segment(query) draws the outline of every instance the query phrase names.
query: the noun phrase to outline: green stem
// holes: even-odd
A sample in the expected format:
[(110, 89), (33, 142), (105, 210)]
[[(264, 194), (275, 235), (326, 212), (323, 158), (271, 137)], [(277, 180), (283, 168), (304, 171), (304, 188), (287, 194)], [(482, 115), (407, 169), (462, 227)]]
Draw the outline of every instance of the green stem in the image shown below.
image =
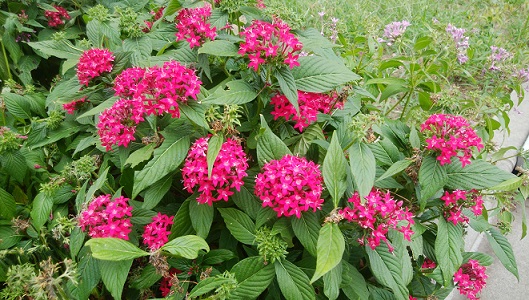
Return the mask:
[(396, 102), (398, 103), (396, 103), (389, 109), (390, 110), (385, 112), (384, 116), (386, 116), (390, 113), (401, 103), (404, 98), (408, 95), (409, 91), (408, 91)]
[(411, 98), (411, 96), (413, 92), (414, 91), (410, 91), (409, 93), (408, 91), (408, 96), (404, 105), (404, 107), (402, 111), (401, 115), (399, 119), (402, 120), (405, 114), (405, 112)]
[(2, 50), (5, 63), (7, 69), (8, 77), (11, 81), (13, 79), (12, 76), (10, 69), (9, 62), (8, 60), (6, 51), (3, 43), (0, 42), (0, 43)]

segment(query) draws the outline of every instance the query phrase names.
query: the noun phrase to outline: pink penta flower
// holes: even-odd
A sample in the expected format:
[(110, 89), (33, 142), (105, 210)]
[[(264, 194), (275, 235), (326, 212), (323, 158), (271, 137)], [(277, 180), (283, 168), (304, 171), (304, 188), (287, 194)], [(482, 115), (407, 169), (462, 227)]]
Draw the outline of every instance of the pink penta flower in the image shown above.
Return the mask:
[(92, 48), (88, 50), (84, 51), (79, 60), (77, 67), (77, 75), (79, 82), (83, 85), (88, 86), (89, 82), (93, 79), (101, 75), (106, 72), (111, 72), (113, 67), (113, 62), (115, 58), (112, 52), (107, 49)]
[(480, 151), (483, 147), (482, 140), (476, 133), (467, 120), (463, 117), (446, 114), (433, 114), (421, 126), (421, 130), (426, 136), (427, 149), (439, 152), (437, 159), (442, 165), (451, 163), (451, 157), (458, 157), (463, 167), (471, 163), (470, 159), (472, 156), (472, 147), (476, 147)]
[(154, 220), (144, 227), (143, 239), (143, 243), (149, 247), (151, 251), (155, 251), (161, 247), (168, 242), (168, 238), (170, 234), (170, 227), (173, 223), (174, 216), (169, 217), (169, 216), (159, 213), (151, 219)]
[(176, 26), (177, 30), (176, 37), (177, 41), (186, 40), (192, 48), (200, 46), (207, 40), (214, 40), (216, 36), (216, 28), (211, 26), (209, 19), (211, 15), (211, 6), (207, 5), (199, 8), (183, 8), (178, 14), (176, 18), (177, 21)]
[(425, 258), (422, 265), (421, 266), (422, 269), (435, 269), (437, 265), (434, 261), (428, 258)]
[(305, 158), (291, 155), (285, 155), (279, 160), (271, 160), (262, 167), (262, 172), (257, 175), (254, 191), (261, 201), (263, 207), (270, 207), (277, 212), (277, 217), (286, 216), (294, 216), (301, 218), (301, 213), (312, 209), (314, 212), (320, 209), (324, 201), (321, 197), (323, 179), (318, 165), (311, 161), (309, 161)]
[(68, 103), (63, 104), (63, 109), (69, 114), (74, 114), (74, 112), (80, 108), (84, 103), (88, 102), (88, 101), (85, 96), (83, 98), (72, 101)]
[(261, 20), (254, 20), (250, 26), (244, 29), (241, 34), (246, 40), (240, 44), (239, 54), (243, 55), (247, 55), (250, 60), (249, 67), (257, 71), (260, 65), (267, 63), (278, 65), (288, 65), (291, 69), (299, 64), (298, 60), (302, 45), (299, 41), (290, 31), (290, 26), (281, 20), (276, 18), (272, 24)]
[(183, 183), (185, 188), (188, 192), (193, 193), (195, 186), (198, 186), (199, 195), (196, 200), (202, 204), (206, 203), (211, 206), (213, 202), (222, 200), (227, 201), (229, 197), (233, 194), (233, 189), (240, 191), (241, 186), (244, 184), (243, 178), (247, 176), (246, 170), (248, 169), (247, 157), (242, 147), (236, 140), (229, 138), (223, 143), (216, 159), (213, 165), (211, 176), (208, 176), (207, 154), (209, 137), (204, 137), (195, 141), (189, 151), (182, 170)]
[(460, 268), (454, 275), (454, 283), (457, 287), (461, 295), (465, 295), (468, 299), (473, 300), (480, 299), (477, 295), (484, 288), (486, 284), (486, 280), (488, 277), (485, 272), (486, 268), (479, 264), (478, 260), (469, 259), (468, 263), (463, 264)]
[(135, 140), (134, 134), (135, 134), (137, 124), (144, 120), (143, 114), (145, 113), (143, 105), (140, 101), (136, 100), (120, 99), (114, 103), (112, 107), (102, 112), (99, 118), (98, 129), (98, 133), (100, 137), (101, 145), (105, 147), (107, 151), (111, 150), (114, 144), (127, 147), (130, 142)]
[(48, 21), (48, 26), (54, 28), (58, 27), (61, 25), (63, 25), (65, 20), (70, 20), (70, 16), (67, 11), (67, 10), (62, 7), (57, 5), (53, 5), (53, 6), (56, 10), (57, 11), (47, 10), (46, 10), (44, 14)]
[(459, 223), (469, 223), (469, 218), (462, 213), (463, 208), (469, 208), (476, 216), (482, 215), (483, 201), (482, 197), (477, 190), (466, 191), (462, 190), (456, 190), (452, 192), (446, 191), (445, 190), (445, 194), (440, 199), (444, 201), (444, 207), (443, 209), (446, 219), (456, 225)]
[(315, 93), (298, 91), (299, 114), (297, 113), (295, 108), (283, 94), (277, 94), (272, 97), (270, 103), (274, 106), (274, 110), (270, 113), (274, 116), (274, 121), (283, 116), (287, 120), (292, 120), (297, 123), (293, 127), (301, 131), (317, 120), (317, 113), (328, 113), (335, 108), (343, 108), (343, 102), (339, 101), (337, 93), (326, 94), (320, 93)]
[(404, 34), (407, 28), (407, 27), (411, 25), (408, 21), (404, 20), (402, 21), (398, 21), (390, 23), (385, 26), (383, 38), (379, 39), (380, 42), (384, 42), (389, 46), (391, 46), (398, 38)]
[(411, 225), (414, 224), (413, 215), (408, 209), (402, 207), (403, 202), (393, 199), (389, 191), (385, 193), (379, 190), (374, 189), (365, 197), (365, 201), (361, 201), (359, 194), (357, 192), (347, 201), (353, 203), (353, 207), (346, 207), (338, 212), (348, 221), (357, 224), (364, 229), (364, 236), (357, 241), (363, 245), (367, 239), (368, 247), (374, 250), (383, 240), (387, 245), (391, 252), (393, 248), (387, 240), (387, 234), (390, 228), (394, 229), (403, 233), (405, 239), (410, 241), (412, 233)]
[(84, 231), (88, 230), (88, 235), (91, 237), (111, 237), (127, 240), (129, 239), (128, 235), (131, 231), (132, 225), (130, 220), (132, 208), (128, 203), (129, 199), (122, 196), (116, 198), (112, 200), (111, 195), (107, 194), (95, 198), (89, 203), (87, 207), (80, 212), (79, 219), (79, 224), (82, 230)]
[(173, 281), (174, 283), (173, 277), (182, 272), (182, 271), (175, 268), (171, 268), (169, 271), (169, 276), (165, 277), (162, 278), (160, 285), (160, 290), (163, 297), (169, 296), (171, 292), (171, 288), (173, 285)]

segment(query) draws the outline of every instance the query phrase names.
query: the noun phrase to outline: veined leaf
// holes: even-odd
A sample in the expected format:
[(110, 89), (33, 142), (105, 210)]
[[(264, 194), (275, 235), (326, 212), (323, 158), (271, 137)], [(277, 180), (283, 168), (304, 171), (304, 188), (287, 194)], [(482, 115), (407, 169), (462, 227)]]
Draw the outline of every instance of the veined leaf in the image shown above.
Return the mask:
[(333, 300), (337, 299), (340, 293), (340, 286), (342, 282), (342, 276), (343, 268), (341, 262), (338, 265), (325, 274), (323, 275), (324, 289), (324, 294), (327, 296), (329, 300)]
[(4, 189), (0, 188), (0, 217), (1, 217), (7, 220), (11, 220), (15, 215), (16, 211), (16, 202), (13, 196), (6, 191)]
[(257, 139), (257, 153), (258, 159), (260, 166), (272, 160), (277, 160), (288, 154), (292, 154), (291, 152), (282, 140), (272, 132), (263, 116), (261, 114), (261, 128), (260, 133)]
[(390, 166), (383, 175), (380, 176), (376, 181), (378, 182), (399, 173), (404, 170), (410, 165), (411, 165), (412, 161), (407, 159), (403, 159), (405, 160), (401, 160)]
[(258, 256), (254, 256), (243, 259), (231, 268), (231, 273), (235, 275), (238, 282), (237, 288), (230, 293), (230, 299), (256, 299), (270, 284), (275, 276), (275, 270), (274, 265), (265, 263), (262, 257)]
[(224, 140), (222, 135), (215, 135), (210, 138), (208, 142), (207, 155), (208, 177), (209, 178), (211, 178), (212, 170), (215, 161), (221, 149)]
[(347, 166), (347, 161), (338, 140), (338, 137), (335, 132), (332, 137), (331, 142), (324, 160), (322, 167), (323, 178), (326, 186), (333, 199), (334, 208), (338, 207), (339, 202), (346, 190)]
[(198, 54), (203, 54), (203, 53), (212, 55), (217, 56), (222, 56), (229, 57), (240, 56), (238, 53), (238, 47), (234, 43), (224, 40), (216, 40), (212, 41), (209, 41), (203, 44), (198, 50)]
[(511, 272), (519, 281), (519, 277), (518, 270), (516, 260), (511, 245), (505, 236), (502, 235), (499, 231), (494, 228), (491, 228), (487, 231), (486, 236), (494, 252), (500, 261), (509, 272)]
[(463, 167), (458, 159), (453, 159), (451, 163), (446, 168), (446, 172), (448, 179), (446, 186), (452, 189), (460, 189), (465, 190), (490, 188), (514, 177), (516, 176), (501, 169), (496, 166), (482, 160), (475, 160), (469, 165)]
[(3, 170), (9, 174), (14, 179), (21, 183), (22, 183), (25, 177), (28, 168), (26, 162), (26, 158), (21, 154), (20, 149), (16, 151), (4, 151), (0, 156), (0, 164)]
[(374, 251), (367, 244), (365, 248), (369, 258), (370, 266), (374, 276), (379, 282), (388, 287), (393, 291), (396, 299), (399, 300), (408, 300), (409, 292), (402, 278), (401, 271), (401, 265), (398, 258), (391, 253), (385, 243), (381, 243)]
[(198, 236), (205, 239), (208, 235), (213, 221), (214, 213), (214, 207), (207, 204), (201, 204), (196, 201), (192, 201), (189, 203), (189, 207), (190, 219), (192, 224)]
[(450, 283), (454, 274), (462, 263), (463, 230), (460, 226), (446, 221), (445, 219), (441, 217), (438, 222), (438, 228), (435, 243), (435, 254), (443, 275), (444, 285), (448, 286)]
[(189, 259), (193, 259), (197, 258), (200, 250), (204, 250), (209, 253), (210, 248), (206, 241), (203, 238), (193, 235), (184, 236), (178, 237), (170, 241), (160, 248), (170, 253), (176, 255)]
[(308, 276), (298, 267), (289, 261), (287, 260), (277, 260), (274, 264), (278, 283), (281, 291), (286, 300), (308, 300), (315, 299), (315, 292), (309, 281)]
[(359, 193), (362, 198), (368, 195), (372, 188), (375, 182), (376, 168), (376, 162), (374, 154), (371, 150), (366, 144), (362, 143), (354, 143), (349, 150), (350, 166), (352, 175)]
[(221, 285), (229, 283), (236, 283), (235, 280), (230, 278), (209, 277), (202, 280), (191, 290), (191, 291), (189, 295), (190, 298), (194, 298), (200, 296), (220, 287)]
[(369, 293), (365, 279), (363, 275), (352, 265), (346, 261), (342, 259), (343, 272), (342, 277), (342, 281), (341, 286), (344, 293), (349, 299), (354, 300), (363, 300), (369, 298)]
[(49, 40), (37, 42), (28, 42), (27, 44), (34, 49), (39, 51), (45, 55), (44, 59), (49, 57), (46, 56), (54, 56), (63, 59), (78, 59), (82, 53), (82, 51), (74, 46), (70, 41), (66, 39), (60, 40)]
[(255, 236), (254, 231), (255, 225), (251, 218), (243, 212), (237, 209), (233, 208), (217, 208), (223, 218), (227, 228), (230, 232), (236, 239), (242, 243), (250, 245), (254, 245)]
[(222, 89), (218, 89), (201, 102), (207, 104), (227, 105), (230, 104), (244, 104), (252, 101), (257, 97), (257, 93), (251, 85), (242, 80), (236, 80), (226, 83), (227, 90)]
[(279, 85), (282, 92), (287, 98), (290, 103), (295, 109), (297, 113), (299, 113), (298, 94), (297, 86), (296, 85), (295, 80), (290, 69), (286, 67), (283, 67), (279, 69), (274, 73)]
[(351, 71), (343, 64), (336, 61), (317, 56), (308, 56), (306, 57), (300, 57), (298, 61), (301, 65), (292, 69), (293, 76), (294, 76), (297, 89), (309, 92), (326, 92), (331, 90), (337, 86), (349, 82), (361, 79), (361, 77)]
[(125, 162), (125, 164), (129, 164), (132, 169), (142, 162), (149, 159), (154, 151), (155, 146), (154, 142), (153, 144), (149, 144), (135, 151), (129, 156)]
[(345, 249), (345, 241), (342, 233), (336, 223), (327, 223), (320, 229), (317, 246), (317, 259), (315, 272), (311, 280), (311, 283), (315, 281), (338, 265), (342, 259), (343, 253)]
[(51, 211), (53, 206), (53, 198), (48, 196), (43, 192), (38, 193), (33, 201), (33, 207), (30, 214), (33, 221), (33, 225), (37, 231), (40, 231), (41, 227), (49, 220)]
[(196, 195), (192, 195), (182, 203), (174, 218), (174, 222), (171, 228), (171, 233), (168, 240), (170, 240), (176, 237), (183, 236), (190, 234), (194, 232), (190, 218), (189, 210), (190, 202), (192, 201), (196, 201)]
[(106, 287), (111, 293), (114, 299), (122, 299), (122, 292), (129, 272), (132, 265), (133, 260), (117, 261), (99, 261), (99, 267), (101, 275), (102, 280)]
[(292, 228), (296, 236), (304, 247), (312, 256), (317, 257), (317, 248), (319, 233), (321, 227), (316, 214), (310, 212), (306, 213), (302, 213), (301, 218), (292, 218), (291, 220)]
[(444, 167), (440, 165), (436, 159), (432, 156), (428, 156), (423, 159), (422, 164), (419, 171), (419, 183), (421, 187), (421, 200), (420, 198), (421, 212), (424, 208), (427, 200), (434, 195), (441, 189), (442, 189), (447, 182), (448, 178)]
[(31, 119), (31, 106), (27, 99), (23, 96), (12, 93), (4, 93), (2, 94), (7, 110), (16, 117), (22, 119)]
[(97, 259), (108, 261), (120, 261), (129, 260), (140, 257), (149, 255), (150, 254), (142, 250), (135, 246), (131, 243), (122, 239), (116, 238), (93, 238), (88, 241), (84, 244), (90, 247), (93, 257)]

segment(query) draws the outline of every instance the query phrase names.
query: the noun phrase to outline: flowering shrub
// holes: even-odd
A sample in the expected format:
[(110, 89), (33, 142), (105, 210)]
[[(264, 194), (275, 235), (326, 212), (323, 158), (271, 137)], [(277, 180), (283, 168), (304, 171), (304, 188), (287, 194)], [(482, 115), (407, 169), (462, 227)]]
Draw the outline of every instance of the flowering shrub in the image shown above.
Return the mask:
[(463, 249), (465, 232), (471, 229), (486, 235), (501, 263), (517, 278), (518, 271), (513, 251), (504, 235), (509, 231), (513, 201), (529, 196), (528, 172), (522, 168), (518, 177), (495, 166), (509, 148), (495, 149), (491, 142), (496, 129), (509, 129), (507, 111), (516, 105), (509, 95), (527, 80), (527, 66), (513, 65), (517, 51), (473, 43), (473, 31), (436, 21), (423, 31), (420, 23), (400, 21), (368, 30), (380, 32), (381, 41), (360, 32), (346, 32), (341, 20), (323, 12), (317, 15), (326, 28), (305, 28), (297, 17), (262, 1), (103, 1), (61, 2), (62, 8), (48, 0), (16, 1), (0, 1), (2, 28), (0, 72), (0, 297), (7, 299), (146, 299), (164, 297), (171, 299), (443, 299), (455, 289), (474, 300), (485, 285), (485, 268), (495, 261), (488, 255)]

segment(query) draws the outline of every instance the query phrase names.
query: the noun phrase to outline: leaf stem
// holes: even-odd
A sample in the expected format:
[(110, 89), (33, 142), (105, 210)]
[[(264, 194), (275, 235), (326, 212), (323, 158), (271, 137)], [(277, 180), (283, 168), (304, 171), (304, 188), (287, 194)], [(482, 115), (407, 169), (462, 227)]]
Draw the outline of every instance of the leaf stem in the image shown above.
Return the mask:
[(7, 70), (8, 76), (8, 77), (11, 81), (13, 79), (12, 76), (10, 69), (9, 63), (6, 52), (4, 45), (1, 41), (0, 44), (2, 49), (3, 55), (3, 56)]

